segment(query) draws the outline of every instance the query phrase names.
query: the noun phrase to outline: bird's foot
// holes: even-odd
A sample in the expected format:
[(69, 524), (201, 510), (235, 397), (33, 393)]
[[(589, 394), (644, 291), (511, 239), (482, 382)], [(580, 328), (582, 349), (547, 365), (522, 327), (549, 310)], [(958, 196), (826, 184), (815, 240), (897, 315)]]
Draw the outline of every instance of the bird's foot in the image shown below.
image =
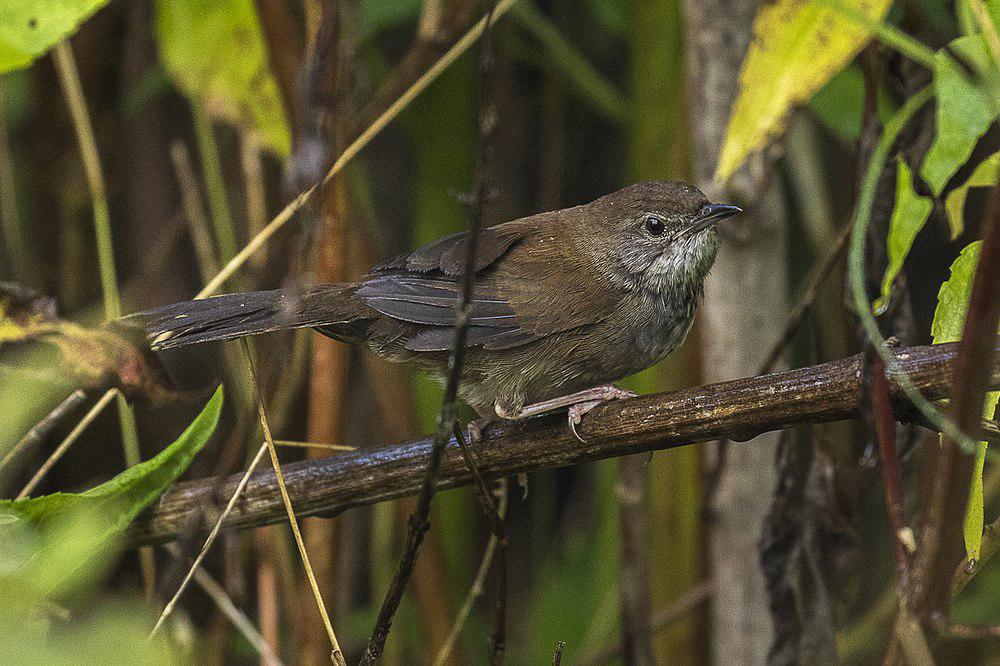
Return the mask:
[(602, 385), (556, 398), (525, 406), (514, 412), (508, 412), (497, 407), (498, 416), (509, 419), (521, 419), (540, 414), (564, 407), (569, 407), (568, 424), (574, 437), (582, 443), (586, 444), (585, 440), (578, 434), (577, 427), (581, 422), (583, 416), (596, 407), (608, 401), (636, 397), (636, 393), (611, 385)]
[(497, 420), (497, 416), (490, 414), (485, 414), (469, 422), (467, 426), (467, 439), (469, 447), (473, 447), (481, 441), (483, 437), (483, 433), (488, 426)]
[(588, 443), (578, 434), (577, 427), (582, 421), (583, 416), (602, 404), (609, 401), (635, 397), (637, 393), (612, 385), (596, 387), (582, 393), (591, 393), (597, 396), (590, 399), (585, 399), (570, 405), (568, 411), (568, 421), (569, 427), (575, 439), (584, 444)]

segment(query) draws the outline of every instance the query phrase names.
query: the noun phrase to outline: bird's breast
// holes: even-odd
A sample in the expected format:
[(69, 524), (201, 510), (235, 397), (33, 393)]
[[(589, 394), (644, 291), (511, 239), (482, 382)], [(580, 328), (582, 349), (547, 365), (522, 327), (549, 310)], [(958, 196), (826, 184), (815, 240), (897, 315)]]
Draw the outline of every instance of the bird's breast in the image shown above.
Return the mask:
[(682, 343), (690, 330), (693, 320), (697, 297), (693, 294), (689, 297), (660, 297), (649, 295), (637, 296), (629, 306), (631, 310), (631, 320), (627, 326), (623, 327), (623, 331), (628, 340), (627, 345), (635, 356), (635, 360), (630, 370), (636, 372), (651, 366), (664, 358)]

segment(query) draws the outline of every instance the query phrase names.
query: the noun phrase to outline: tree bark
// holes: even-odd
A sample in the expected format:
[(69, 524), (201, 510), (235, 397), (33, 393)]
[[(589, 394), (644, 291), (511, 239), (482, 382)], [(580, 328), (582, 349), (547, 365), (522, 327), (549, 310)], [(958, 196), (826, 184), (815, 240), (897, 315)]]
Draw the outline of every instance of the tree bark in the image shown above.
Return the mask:
[[(766, 183), (762, 159), (752, 158), (725, 189), (711, 184), (733, 101), (738, 93), (738, 74), (751, 37), (758, 1), (689, 0), (685, 3), (687, 46), (693, 110), (695, 180), (712, 200), (741, 205), (748, 211), (731, 226), (721, 227), (720, 253), (706, 285), (702, 314), (704, 378), (716, 381), (755, 373), (763, 354), (781, 334), (788, 307), (785, 215), (778, 185)], [(761, 664), (766, 658), (772, 633), (765, 584), (758, 560), (758, 540), (777, 477), (774, 465), (777, 437), (761, 436), (752, 446), (732, 447), (717, 477), (709, 536), (709, 563), (718, 587), (712, 607), (714, 656), (721, 663)]]

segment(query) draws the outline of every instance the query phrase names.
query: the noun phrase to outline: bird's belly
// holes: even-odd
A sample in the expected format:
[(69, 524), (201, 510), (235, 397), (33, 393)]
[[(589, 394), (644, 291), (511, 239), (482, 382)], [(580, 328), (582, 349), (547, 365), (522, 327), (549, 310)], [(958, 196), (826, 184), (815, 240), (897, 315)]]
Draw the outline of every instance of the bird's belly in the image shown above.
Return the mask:
[(575, 332), (563, 332), (491, 357), (487, 363), (490, 369), (480, 374), (479, 386), (468, 386), (469, 392), (492, 395), (507, 411), (514, 411), (521, 406), (555, 398), (599, 385), (614, 382), (648, 368), (665, 357), (683, 341), (691, 326), (691, 317), (654, 317), (646, 321), (631, 321), (626, 325), (610, 323), (601, 330), (592, 329)]
[[(629, 308), (623, 317), (612, 317), (596, 326), (555, 333), (510, 349), (487, 351), (477, 347), (468, 349), (459, 390), (461, 398), (482, 413), (498, 405), (506, 413), (517, 412), (522, 406), (562, 396), (599, 385), (614, 382), (654, 365), (682, 343), (690, 328), (693, 312), (680, 308), (671, 310), (644, 308)], [(446, 354), (434, 355), (433, 361), (424, 355), (410, 353), (405, 360), (416, 360), (439, 381), (444, 381)]]

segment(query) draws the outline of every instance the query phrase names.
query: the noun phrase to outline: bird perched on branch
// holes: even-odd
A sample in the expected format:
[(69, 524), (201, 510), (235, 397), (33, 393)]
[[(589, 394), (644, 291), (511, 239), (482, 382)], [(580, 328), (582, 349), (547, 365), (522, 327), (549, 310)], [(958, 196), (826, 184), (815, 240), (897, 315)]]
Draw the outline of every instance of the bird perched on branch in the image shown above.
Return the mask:
[[(706, 276), (716, 257), (716, 222), (741, 211), (736, 206), (711, 203), (699, 190), (683, 183), (669, 181), (634, 184), (584, 205), (530, 216), (484, 229), (479, 238), (459, 394), (480, 416), (473, 433), (494, 415), (514, 420), (566, 406), (574, 436), (582, 415), (603, 401), (632, 395), (610, 383), (655, 364), (680, 345), (689, 331)], [(466, 232), (449, 235), (375, 267), (363, 282), (319, 285), (295, 290), (236, 293), (174, 304), (129, 316), (144, 325), (155, 350), (307, 327), (340, 341), (367, 344), (375, 353), (395, 361), (411, 362), (443, 382), (453, 341), (468, 239)]]

